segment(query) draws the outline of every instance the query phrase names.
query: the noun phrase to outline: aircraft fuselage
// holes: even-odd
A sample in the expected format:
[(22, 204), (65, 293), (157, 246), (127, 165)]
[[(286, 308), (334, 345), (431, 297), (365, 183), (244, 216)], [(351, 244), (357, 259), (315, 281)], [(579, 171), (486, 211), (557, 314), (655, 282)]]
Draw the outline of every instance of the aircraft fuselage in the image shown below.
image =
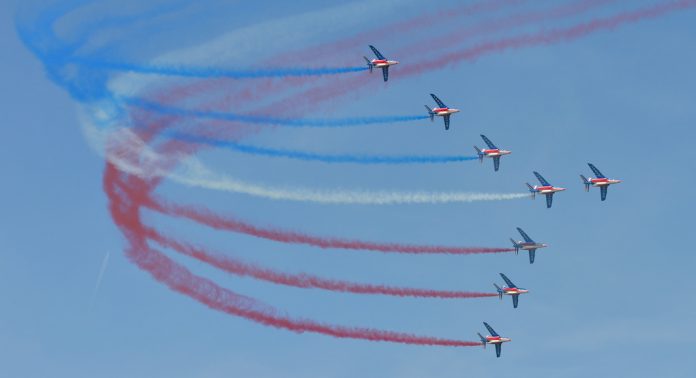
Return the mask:
[(495, 149), (485, 149), (480, 152), (482, 153), (487, 157), (494, 157), (506, 155), (511, 154), (511, 151), (507, 150)]
[(565, 188), (550, 186), (534, 186), (534, 189), (537, 193), (542, 194), (551, 194), (557, 192), (564, 191), (567, 189)]
[(516, 243), (518, 247), (519, 248), (523, 250), (529, 250), (542, 248), (547, 247), (547, 244), (543, 243), (529, 242), (524, 242), (520, 241)]
[(374, 67), (379, 68), (385, 67), (398, 64), (400, 63), (398, 61), (382, 59), (373, 59), (371, 62)]
[(486, 343), (491, 344), (502, 344), (502, 343), (511, 341), (511, 338), (502, 337), (498, 336), (487, 336), (486, 339)]
[(622, 182), (622, 180), (613, 179), (601, 178), (594, 178), (589, 180), (590, 184), (597, 187), (608, 186), (613, 184), (617, 184)]
[(517, 295), (521, 294), (528, 293), (528, 291), (527, 289), (519, 288), (510, 288), (506, 287), (502, 289), (504, 295)]
[(460, 112), (460, 110), (458, 109), (452, 108), (443, 107), (439, 108), (435, 108), (431, 111), (433, 112), (435, 116), (444, 116)]

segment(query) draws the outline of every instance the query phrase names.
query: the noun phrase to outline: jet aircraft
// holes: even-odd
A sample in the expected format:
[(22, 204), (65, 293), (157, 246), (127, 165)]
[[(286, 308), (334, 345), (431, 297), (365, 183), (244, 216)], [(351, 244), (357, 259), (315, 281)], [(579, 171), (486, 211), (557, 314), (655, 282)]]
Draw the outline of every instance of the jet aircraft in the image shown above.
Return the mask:
[(590, 186), (600, 187), (601, 198), (601, 202), (606, 200), (607, 192), (609, 185), (620, 183), (622, 182), (622, 180), (606, 178), (593, 164), (587, 163), (590, 168), (593, 172), (597, 178), (589, 178), (589, 179), (582, 175), (580, 175), (581, 178), (585, 187), (585, 192), (589, 191)]
[(394, 60), (389, 60), (384, 57), (373, 45), (368, 45), (373, 52), (377, 58), (371, 60), (364, 56), (364, 58), (371, 74), (374, 68), (382, 68), (383, 78), (385, 82), (388, 81), (389, 73), (389, 66), (399, 64), (399, 62)]
[(431, 93), (431, 96), (438, 106), (437, 108), (430, 108), (427, 104), (425, 106), (432, 122), (435, 116), (443, 117), (444, 122), (446, 131), (448, 130), (450, 125), (450, 116), (461, 111), (459, 109), (451, 108), (447, 107), (436, 95)]
[(528, 183), (526, 184), (532, 194), (532, 198), (535, 198), (536, 193), (546, 195), (546, 200), (547, 208), (551, 208), (552, 204), (553, 198), (554, 193), (561, 191), (565, 191), (565, 188), (557, 187), (552, 186), (548, 181), (541, 176), (538, 172), (535, 171), (533, 172), (541, 184), (540, 186), (532, 186)]
[(478, 335), (484, 348), (485, 348), (487, 344), (491, 344), (495, 345), (496, 355), (499, 358), (501, 354), (502, 343), (511, 341), (511, 338), (502, 337), (497, 333), (493, 330), (491, 326), (485, 322), (483, 322), (484, 326), (486, 327), (490, 334), (490, 335), (485, 337), (478, 333)]
[(502, 300), (503, 295), (508, 295), (512, 296), (513, 306), (515, 308), (519, 307), (518, 306), (519, 295), (522, 294), (528, 293), (527, 289), (517, 287), (511, 280), (502, 273), (499, 273), (505, 282), (507, 284), (501, 288), (497, 284), (493, 283), (498, 293), (500, 299)]
[(530, 264), (533, 264), (535, 259), (535, 253), (537, 249), (547, 247), (547, 244), (543, 243), (538, 243), (531, 239), (521, 228), (517, 227), (518, 232), (520, 233), (524, 240), (525, 241), (516, 241), (510, 237), (510, 239), (515, 249), (516, 255), (520, 249), (529, 251), (529, 256)]
[(482, 163), (484, 157), (488, 157), (493, 159), (494, 167), (494, 171), (498, 171), (500, 164), (500, 156), (511, 154), (511, 151), (505, 150), (500, 149), (493, 144), (491, 140), (484, 135), (480, 135), (489, 148), (481, 150), (477, 146), (473, 146), (477, 152), (480, 162)]

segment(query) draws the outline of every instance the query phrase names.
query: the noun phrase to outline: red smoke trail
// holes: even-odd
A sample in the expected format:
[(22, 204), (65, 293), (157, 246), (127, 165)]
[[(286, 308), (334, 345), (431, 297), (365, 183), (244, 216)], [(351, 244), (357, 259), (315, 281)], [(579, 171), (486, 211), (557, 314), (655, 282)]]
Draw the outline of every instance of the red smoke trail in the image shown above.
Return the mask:
[(660, 4), (646, 8), (617, 14), (610, 17), (597, 19), (582, 23), (566, 28), (561, 28), (540, 33), (501, 39), (485, 43), (466, 49), (447, 54), (443, 57), (415, 64), (409, 65), (402, 70), (403, 74), (413, 75), (437, 68), (441, 68), (465, 60), (473, 60), (487, 54), (501, 52), (507, 50), (555, 43), (573, 40), (596, 32), (613, 29), (622, 25), (658, 17), (670, 12), (685, 9), (696, 6), (696, 0), (683, 0), (674, 2)]
[[(528, 13), (523, 13), (515, 14), (496, 20), (489, 20), (479, 24), (466, 28), (460, 29), (446, 35), (439, 36), (435, 38), (430, 38), (419, 43), (413, 43), (411, 47), (406, 47), (400, 54), (407, 54), (410, 56), (421, 56), (437, 50), (451, 48), (463, 43), (476, 36), (484, 34), (496, 33), (504, 30), (527, 25), (538, 22), (549, 21), (577, 16), (596, 7), (612, 3), (618, 0), (581, 0), (576, 2), (568, 4), (563, 4), (555, 8), (532, 11)], [(447, 43), (432, 43), (432, 40), (441, 41), (447, 41)]]
[(207, 210), (170, 203), (161, 198), (148, 201), (143, 205), (168, 216), (183, 217), (216, 229), (241, 233), (260, 238), (272, 240), (284, 243), (303, 244), (325, 249), (331, 248), (342, 249), (415, 254), (476, 254), (510, 252), (515, 250), (508, 248), (459, 247), (397, 244), (393, 243), (377, 243), (364, 241), (334, 238), (326, 238), (299, 233), (258, 227), (238, 220), (231, 217), (226, 217), (211, 212)]
[(164, 236), (153, 229), (145, 229), (147, 237), (163, 246), (236, 275), (252, 277), (261, 280), (277, 284), (301, 288), (314, 288), (332, 291), (362, 294), (373, 294), (406, 297), (413, 297), (455, 299), (497, 297), (497, 293), (483, 292), (447, 291), (411, 288), (393, 287), (381, 285), (363, 284), (337, 280), (331, 280), (308, 274), (292, 274), (284, 273), (246, 263), (237, 259), (230, 258), (218, 253), (212, 253), (199, 247)]
[[(381, 36), (391, 34), (396, 31), (401, 32), (423, 27), (438, 26), (447, 21), (462, 16), (471, 16), (487, 12), (493, 12), (505, 7), (525, 2), (527, 0), (496, 0), (494, 1), (484, 1), (415, 17), (409, 20), (399, 21), (380, 26), (374, 29), (361, 32), (351, 37), (277, 55), (267, 60), (266, 65), (280, 64), (286, 66), (298, 63), (307, 63), (308, 57), (319, 57), (320, 61), (325, 62), (328, 58), (358, 46), (367, 49), (367, 44), (372, 43)], [(224, 91), (222, 95), (225, 99), (226, 109), (237, 101), (255, 101), (288, 88), (294, 88), (320, 80), (320, 77), (292, 77), (281, 80), (269, 78), (247, 81), (251, 85), (243, 84), (238, 80), (229, 78), (207, 79), (200, 80), (192, 85), (188, 84), (184, 86), (192, 94), (220, 89)], [(360, 56), (355, 56), (356, 61), (361, 63)], [(232, 87), (240, 89), (233, 92), (229, 91)]]
[(126, 249), (128, 258), (142, 269), (147, 271), (158, 281), (166, 285), (171, 289), (188, 296), (213, 309), (244, 318), (265, 325), (301, 333), (310, 332), (336, 337), (420, 345), (460, 347), (471, 346), (480, 346), (479, 342), (438, 338), (366, 328), (357, 328), (326, 324), (304, 319), (297, 319), (279, 315), (277, 310), (252, 298), (240, 295), (228, 289), (223, 288), (208, 279), (195, 275), (163, 254), (151, 248), (147, 244), (144, 228), (140, 218), (140, 206), (154, 187), (135, 177), (126, 175), (119, 181), (117, 168), (111, 164), (107, 164), (104, 176), (104, 189), (110, 199), (109, 208), (115, 223), (123, 232), (129, 244)]
[[(597, 32), (611, 29), (626, 24), (652, 18), (656, 18), (669, 12), (685, 9), (696, 6), (696, 0), (684, 0), (617, 14), (607, 18), (602, 18), (578, 24), (574, 26), (534, 34), (498, 39), (431, 59), (415, 63), (404, 64), (394, 73), (394, 78), (402, 78), (445, 67), (464, 61), (472, 61), (485, 55), (504, 51), (515, 48), (529, 47), (573, 40)], [(325, 85), (308, 89), (290, 98), (272, 105), (267, 109), (294, 109), (300, 106), (347, 94), (350, 88), (355, 88), (374, 91), (378, 83), (367, 75), (348, 77), (336, 77)]]

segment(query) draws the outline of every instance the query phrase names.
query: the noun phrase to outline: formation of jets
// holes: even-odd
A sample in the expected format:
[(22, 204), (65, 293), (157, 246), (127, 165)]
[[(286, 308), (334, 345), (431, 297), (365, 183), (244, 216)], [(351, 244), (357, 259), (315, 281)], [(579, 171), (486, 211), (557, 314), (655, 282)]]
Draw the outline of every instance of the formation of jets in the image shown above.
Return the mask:
[[(585, 191), (589, 191), (590, 187), (599, 187), (601, 201), (606, 201), (608, 186), (622, 182), (622, 180), (606, 178), (592, 163), (587, 163), (595, 177), (588, 178), (581, 174), (581, 178)], [(553, 203), (553, 197), (555, 193), (565, 191), (566, 188), (553, 186), (539, 173), (535, 171), (533, 173), (541, 185), (526, 184), (533, 200), (537, 194), (546, 196), (546, 208), (551, 208)], [(484, 158), (492, 158), (494, 171), (499, 171), (501, 156), (510, 155), (511, 151), (498, 148), (487, 136), (480, 134), (487, 147), (482, 149), (477, 146), (473, 146), (480, 162), (483, 163)], [(516, 228), (524, 240), (510, 239), (517, 255), (521, 249), (528, 252), (530, 265), (534, 263), (537, 249), (546, 248), (548, 244), (535, 242), (525, 231), (518, 227)], [(432, 122), (436, 116), (443, 118), (445, 130), (449, 130), (452, 114), (459, 113), (459, 109), (448, 107), (437, 95), (429, 94), (437, 105), (435, 108), (425, 105), (429, 117)], [(519, 303), (519, 295), (528, 293), (529, 290), (518, 287), (503, 273), (499, 273), (505, 283), (501, 288), (497, 283), (493, 284), (501, 301), (504, 295), (512, 297), (513, 308), (517, 308)], [(364, 58), (371, 73), (374, 68), (382, 68), (384, 82), (388, 81), (390, 66), (398, 64), (400, 62), (386, 59), (374, 46), (369, 45), (377, 59)], [(489, 344), (494, 344), (496, 352), (496, 357), (500, 357), (503, 343), (511, 341), (511, 338), (501, 337), (488, 323), (482, 322), (490, 334), (488, 336), (478, 335), (484, 348)]]

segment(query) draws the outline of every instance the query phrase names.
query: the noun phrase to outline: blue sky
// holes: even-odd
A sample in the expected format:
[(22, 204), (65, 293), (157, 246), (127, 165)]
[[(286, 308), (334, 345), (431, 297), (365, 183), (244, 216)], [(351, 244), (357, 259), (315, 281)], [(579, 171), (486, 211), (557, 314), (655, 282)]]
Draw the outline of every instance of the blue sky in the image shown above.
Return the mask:
[[(229, 234), (146, 212), (148, 221), (179, 236), (279, 270), (310, 273), (356, 281), (441, 289), (490, 290), (503, 271), (516, 283), (531, 290), (514, 311), (508, 299), (441, 300), (370, 297), (281, 287), (228, 274), (169, 253), (196, 273), (297, 316), (330, 322), (473, 340), (485, 320), (511, 339), (497, 360), (492, 350), (412, 346), (339, 339), (272, 329), (218, 312), (165, 288), (124, 258), (124, 238), (113, 224), (102, 187), (104, 160), (87, 145), (79, 117), (80, 103), (46, 76), (44, 66), (20, 41), (14, 27), (18, 10), (32, 14), (46, 7), (40, 2), (20, 7), (18, 1), (3, 5), (0, 38), (5, 49), (2, 71), (2, 168), (7, 178), (0, 189), (4, 202), (0, 232), (0, 291), (5, 299), (0, 314), (0, 364), (10, 377), (225, 377), (230, 376), (281, 377), (564, 376), (693, 376), (696, 333), (690, 323), (696, 314), (691, 276), (694, 264), (692, 229), (694, 173), (692, 144), (696, 109), (693, 105), (695, 10), (673, 13), (566, 43), (495, 53), (441, 70), (400, 80), (397, 65), (387, 86), (373, 73), (374, 89), (327, 103), (311, 116), (330, 117), (418, 113), (432, 91), (463, 112), (455, 116), (449, 133), (429, 121), (333, 130), (277, 129), (249, 137), (249, 143), (330, 153), (361, 152), (379, 154), (471, 154), (481, 132), (514, 153), (503, 159), (500, 173), (474, 162), (436, 165), (373, 166), (309, 163), (209, 149), (198, 156), (208, 164), (235, 177), (271, 185), (334, 188), (519, 192), (536, 169), (554, 184), (567, 187), (548, 211), (539, 199), (438, 205), (348, 206), (276, 201), (164, 183), (157, 193), (184, 203), (196, 203), (258, 223), (315, 233), (373, 240), (452, 245), (506, 246), (518, 225), (551, 247), (539, 252), (533, 266), (524, 255), (452, 256), (403, 256), (332, 250), (326, 251)], [(159, 58), (192, 65), (203, 60), (239, 67), (283, 51), (289, 44), (273, 42), (282, 34), (312, 44), (341, 38), (352, 31), (425, 13), (418, 2), (377, 1), (355, 5), (309, 1), (301, 5), (232, 3), (209, 1), (104, 34), (95, 42), (118, 41), (97, 52), (105, 58), (141, 61)], [(598, 190), (584, 193), (578, 174), (589, 174), (588, 161), (625, 182), (610, 189), (608, 201), (600, 203)], [(603, 6), (582, 17), (512, 30), (509, 35), (574, 23), (655, 2), (641, 1)], [(61, 29), (68, 40), (104, 9), (94, 9), (66, 17)], [(461, 21), (468, 24), (554, 5), (554, 1), (528, 3)], [(384, 53), (408, 39), (425, 40), (431, 36), (417, 30), (378, 37)], [(326, 33), (318, 33), (309, 12), (334, 18)], [(102, 260), (108, 252), (111, 260), (95, 297), (94, 290)], [(137, 2), (124, 2), (120, 11), (133, 16), (145, 11)], [(366, 48), (347, 51), (332, 64), (346, 63), (343, 57), (354, 55), (358, 65)], [(209, 44), (213, 39), (231, 35), (233, 43)], [(410, 57), (399, 56), (403, 67)]]

